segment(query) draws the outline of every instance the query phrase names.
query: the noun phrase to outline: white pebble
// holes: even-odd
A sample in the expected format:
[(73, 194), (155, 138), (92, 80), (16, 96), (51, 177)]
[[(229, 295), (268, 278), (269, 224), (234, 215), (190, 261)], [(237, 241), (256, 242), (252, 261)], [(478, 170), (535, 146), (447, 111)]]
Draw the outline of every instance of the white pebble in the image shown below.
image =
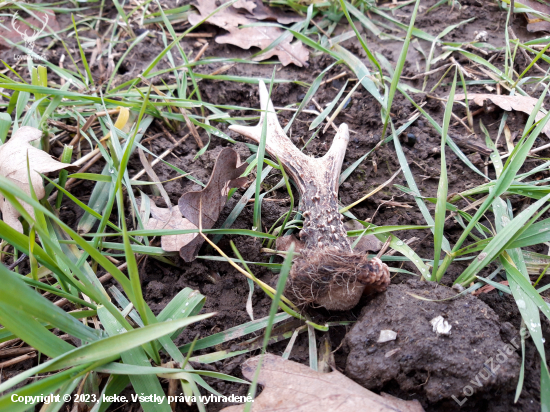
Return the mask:
[(433, 327), (433, 331), (437, 333), (439, 335), (450, 335), (450, 333), (452, 326), (441, 316), (437, 316), (437, 317), (431, 320), (430, 323), (431, 323)]
[(380, 335), (377, 341), (377, 343), (382, 343), (395, 340), (397, 336), (397, 333), (391, 330), (381, 330), (380, 333)]

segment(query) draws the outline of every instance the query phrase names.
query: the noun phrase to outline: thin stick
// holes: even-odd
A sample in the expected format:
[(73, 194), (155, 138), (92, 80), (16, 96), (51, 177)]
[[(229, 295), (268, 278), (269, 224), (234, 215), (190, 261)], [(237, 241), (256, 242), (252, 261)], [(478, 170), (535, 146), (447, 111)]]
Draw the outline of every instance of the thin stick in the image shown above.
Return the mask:
[(391, 178), (363, 197), (355, 202), (341, 209), (340, 209), (339, 213), (343, 214), (355, 206), (378, 192), (388, 185), (397, 177), (400, 172), (401, 174), (401, 167)]
[[(323, 111), (322, 107), (318, 104), (314, 98), (312, 98), (312, 101), (320, 113), (324, 112)], [(336, 132), (338, 132), (338, 128), (336, 126), (333, 122), (330, 122), (330, 124)]]
[(0, 351), (0, 358), (5, 358), (14, 356), (27, 354), (31, 352), (35, 351), (35, 349), (31, 347), (20, 347), (18, 348), (14, 348), (6, 349), (2, 351)]
[[(77, 173), (83, 173), (85, 172), (95, 164), (98, 160), (102, 158), (102, 155), (103, 154), (99, 153), (94, 157), (84, 166), (80, 169), (79, 169)], [(75, 183), (77, 179), (75, 178), (70, 178), (67, 182), (65, 186), (66, 189), (70, 188)]]
[(100, 152), (99, 148), (97, 148), (93, 150), (92, 151), (81, 158), (72, 163), (71, 166), (80, 166), (86, 163)]
[[(411, 246), (409, 245), (419, 240), (419, 238), (413, 237), (404, 242), (407, 246)], [(394, 255), (397, 251), (394, 249), (393, 249), (387, 253), (386, 256), (390, 256)]]
[[(520, 45), (519, 47), (520, 51), (524, 56), (526, 60), (530, 63), (534, 62), (533, 61), (528, 54), (525, 49), (523, 49)], [(511, 26), (508, 26), (507, 28), (512, 38), (512, 39), (520, 41), (516, 35), (514, 31)], [(537, 63), (534, 63), (533, 66), (534, 67), (540, 72), (545, 75), (546, 71), (541, 68)]]
[[(451, 116), (465, 128), (469, 134), (475, 134), (466, 123), (463, 122), (458, 116), (451, 112)], [(444, 106), (442, 107), (446, 107), (446, 105), (442, 100), (441, 103)]]
[(197, 54), (193, 60), (193, 62), (197, 62), (202, 56), (205, 52), (208, 47), (209, 47), (209, 43), (208, 42), (204, 44)]
[(158, 121), (157, 123), (160, 127), (164, 133), (169, 139), (170, 140), (175, 144), (177, 143), (176, 139), (173, 136), (166, 128), (162, 122)]
[[(178, 141), (176, 142), (172, 148), (168, 149), (155, 159), (151, 164), (152, 167), (156, 165), (157, 164), (169, 154), (177, 147), (183, 143), (190, 135), (190, 133), (188, 133)], [(136, 181), (137, 180), (146, 173), (145, 169), (143, 169), (130, 179)]]
[(17, 338), (4, 342), (0, 343), (0, 349), (10, 346), (14, 345), (21, 342), (21, 339)]
[(322, 85), (330, 83), (335, 80), (339, 79), (349, 74), (345, 71), (333, 77), (328, 79), (321, 82), (320, 85)]
[[(236, 269), (246, 277), (251, 280), (258, 283), (258, 284), (275, 295), (277, 291), (262, 281), (253, 276), (239, 266), (234, 262), (215, 244), (202, 232), (202, 210), (200, 210), (199, 217), (199, 234), (221, 255)], [(281, 295), (281, 300), (282, 300), (294, 309), (298, 310), (294, 304), (287, 298), (283, 295)], [(202, 196), (200, 202), (201, 209), (202, 209)]]
[[(102, 284), (109, 280), (113, 278), (112, 274), (108, 273), (104, 275), (98, 279)], [(61, 307), (70, 302), (65, 298), (62, 299), (54, 303), (56, 306)], [(123, 270), (127, 268), (127, 264), (126, 262), (117, 267), (119, 270)]]
[(0, 363), (0, 370), (7, 367), (11, 366), (32, 358), (36, 357), (36, 352), (28, 354), (24, 355), (23, 355), (19, 357)]
[(225, 65), (217, 69), (213, 72), (211, 74), (212, 76), (217, 75), (218, 75), (227, 71), (232, 68), (236, 64), (227, 64), (229, 65)]
[[(214, 37), (214, 33), (189, 33), (185, 35), (185, 37), (190, 38), (205, 38)], [(174, 38), (168, 33), (167, 33), (167, 37)]]
[(376, 257), (379, 258), (381, 258), (387, 250), (389, 248), (391, 241), (391, 237), (390, 235), (384, 244), (381, 249), (378, 253)]

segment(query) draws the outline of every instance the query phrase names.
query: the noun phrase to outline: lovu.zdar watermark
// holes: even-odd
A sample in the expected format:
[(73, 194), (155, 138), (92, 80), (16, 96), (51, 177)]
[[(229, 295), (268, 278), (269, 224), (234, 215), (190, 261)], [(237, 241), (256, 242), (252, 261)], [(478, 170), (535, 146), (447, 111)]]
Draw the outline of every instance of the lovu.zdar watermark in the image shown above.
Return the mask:
[(456, 396), (452, 395), (452, 398), (457, 402), (460, 407), (469, 399), (467, 398), (474, 394), (474, 386), (479, 388), (483, 386), (483, 382), (487, 380), (491, 376), (496, 374), (500, 368), (502, 364), (506, 362), (516, 349), (519, 349), (520, 345), (515, 343), (515, 338), (510, 340), (511, 344), (505, 344), (502, 348), (498, 350), (497, 354), (493, 357), (488, 358), (484, 363), (482, 368), (474, 377), (470, 382), (472, 385), (466, 385), (462, 390), (464, 398), (460, 400)]
[(42, 28), (38, 29), (32, 29), (29, 25), (25, 25), (25, 30), (22, 29), (22, 25), (19, 21), (19, 16), (17, 11), (12, 17), (11, 21), (11, 25), (14, 31), (20, 35), (22, 40), (25, 42), (25, 48), (31, 53), (23, 54), (17, 54), (13, 57), (17, 60), (21, 60), (25, 59), (30, 58), (34, 60), (46, 60), (45, 55), (40, 55), (34, 52), (36, 41), (38, 38), (44, 31), (48, 24), (49, 18), (47, 13), (42, 14)]

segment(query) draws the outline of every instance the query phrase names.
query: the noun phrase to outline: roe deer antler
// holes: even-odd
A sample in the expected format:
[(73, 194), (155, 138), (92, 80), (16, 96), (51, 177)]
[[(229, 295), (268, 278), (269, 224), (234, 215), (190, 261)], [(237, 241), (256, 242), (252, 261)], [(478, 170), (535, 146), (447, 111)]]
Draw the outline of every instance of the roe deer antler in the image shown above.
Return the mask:
[(337, 195), (339, 176), (349, 138), (349, 132), (346, 124), (341, 124), (329, 151), (321, 158), (308, 157), (295, 146), (286, 135), (279, 123), (264, 82), (260, 81), (259, 90), (262, 111), (259, 124), (253, 127), (233, 125), (229, 128), (259, 143), (261, 139), (263, 121), (267, 123), (266, 150), (274, 158), (279, 158), (288, 174), (295, 181), (301, 196), (301, 207), (304, 223), (299, 238), (306, 243), (300, 257), (293, 265), (289, 278), (288, 290), (302, 303), (312, 303), (334, 310), (346, 310), (355, 306), (365, 291), (385, 291), (390, 281), (388, 267), (377, 258), (368, 260), (364, 254), (353, 253), (339, 210)]

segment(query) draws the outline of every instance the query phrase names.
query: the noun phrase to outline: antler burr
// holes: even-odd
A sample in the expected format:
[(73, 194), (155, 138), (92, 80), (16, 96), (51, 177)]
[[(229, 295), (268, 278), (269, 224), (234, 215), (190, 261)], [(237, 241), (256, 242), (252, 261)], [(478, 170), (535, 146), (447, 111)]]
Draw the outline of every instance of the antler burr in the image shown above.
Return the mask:
[(353, 252), (342, 221), (343, 217), (339, 212), (337, 193), (339, 176), (349, 138), (349, 132), (346, 124), (341, 124), (329, 151), (322, 158), (312, 158), (301, 152), (288, 138), (279, 123), (264, 82), (260, 81), (259, 90), (262, 112), (259, 124), (253, 127), (233, 125), (229, 128), (259, 143), (261, 139), (263, 122), (267, 122), (266, 150), (273, 158), (279, 158), (289, 176), (295, 181), (301, 196), (301, 208), (304, 219), (303, 228), (300, 233), (300, 238), (305, 244), (300, 256), (293, 265), (289, 278), (288, 290), (302, 303), (316, 304), (332, 310), (346, 310), (355, 306), (364, 292), (369, 291), (379, 292), (385, 290), (390, 282), (388, 267), (377, 258), (368, 261), (365, 255)]

